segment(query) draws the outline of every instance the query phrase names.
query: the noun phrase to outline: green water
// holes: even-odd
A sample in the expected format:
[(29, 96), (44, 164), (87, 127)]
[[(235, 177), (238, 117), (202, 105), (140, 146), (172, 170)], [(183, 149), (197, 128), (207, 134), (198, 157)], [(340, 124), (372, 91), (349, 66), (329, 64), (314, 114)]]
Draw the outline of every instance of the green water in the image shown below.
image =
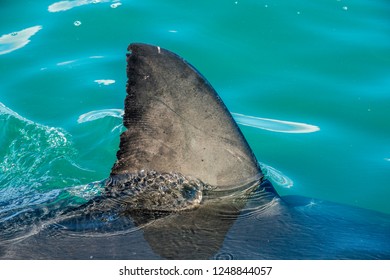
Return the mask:
[[(297, 194), (390, 213), (390, 110), (390, 6), (387, 0), (339, 1), (335, 0), (301, 1), (264, 0), (174, 1), (63, 1), (54, 5), (55, 1), (0, 1), (0, 103), (0, 171), (1, 207), (17, 207), (56, 196), (56, 192), (64, 188), (83, 185), (108, 177), (119, 143), (119, 135), (122, 130), (120, 115), (108, 109), (123, 109), (126, 79), (126, 48), (130, 42), (143, 42), (158, 45), (178, 53), (195, 66), (213, 85), (231, 112), (246, 116), (242, 130), (251, 147), (280, 194)], [(272, 131), (248, 125), (249, 117), (266, 118), (269, 126), (274, 127), (279, 120), (311, 125), (320, 130), (302, 132), (292, 128), (282, 132), (279, 128)], [(92, 120), (80, 119), (82, 115), (94, 111), (99, 111)]]

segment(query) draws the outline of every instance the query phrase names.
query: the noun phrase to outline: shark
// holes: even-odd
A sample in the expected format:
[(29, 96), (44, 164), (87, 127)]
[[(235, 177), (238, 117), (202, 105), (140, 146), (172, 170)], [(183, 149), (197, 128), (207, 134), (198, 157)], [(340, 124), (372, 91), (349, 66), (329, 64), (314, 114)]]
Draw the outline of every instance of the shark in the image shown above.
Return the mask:
[[(123, 121), (126, 130), (121, 134), (117, 158), (111, 170), (109, 178), (104, 181), (104, 190), (100, 195), (77, 207), (63, 207), (59, 205), (37, 208), (19, 217), (24, 220), (30, 220), (31, 226), (16, 237), (0, 242), (0, 259), (7, 259), (246, 259), (390, 259), (390, 220), (387, 215), (368, 210), (296, 196), (281, 197), (266, 177), (258, 161), (240, 129), (220, 97), (207, 80), (193, 66), (180, 56), (159, 46), (137, 43), (129, 44), (127, 56), (127, 82)], [(12, 222), (0, 226), (4, 235), (14, 235)]]

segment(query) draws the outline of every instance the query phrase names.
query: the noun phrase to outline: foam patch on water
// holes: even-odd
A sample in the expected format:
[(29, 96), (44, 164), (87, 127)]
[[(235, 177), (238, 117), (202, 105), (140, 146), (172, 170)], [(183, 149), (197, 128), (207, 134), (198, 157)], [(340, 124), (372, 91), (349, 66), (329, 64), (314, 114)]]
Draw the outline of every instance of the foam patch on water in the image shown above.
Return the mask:
[(17, 118), (18, 119), (24, 120), (25, 119), (18, 114), (7, 107), (2, 103), (0, 101), (0, 115), (9, 115)]
[(232, 113), (232, 115), (238, 124), (275, 132), (288, 133), (310, 133), (315, 132), (321, 129), (317, 126), (304, 123), (293, 122), (280, 120), (264, 118), (249, 116), (237, 113)]
[(111, 8), (116, 8), (122, 5), (123, 4), (118, 1), (113, 1), (115, 2), (117, 2), (110, 5)]
[(90, 4), (94, 4), (112, 2), (117, 4), (115, 6), (115, 8), (121, 4), (117, 3), (119, 1), (103, 0), (74, 0), (72, 1), (62, 1), (56, 2), (52, 4), (48, 7), (48, 11), (51, 12), (60, 12), (69, 10), (73, 8)]
[(117, 81), (110, 79), (98, 79), (93, 81), (99, 84), (99, 85), (103, 85), (107, 86), (115, 83)]
[[(237, 113), (231, 113), (237, 123), (247, 126), (258, 128), (275, 132), (288, 133), (310, 133), (315, 132), (321, 129), (317, 126), (301, 123), (272, 119), (249, 116)], [(124, 114), (124, 110), (120, 109), (103, 109), (89, 112), (82, 115), (78, 118), (78, 123), (92, 121), (106, 117), (122, 118)], [(113, 80), (95, 80), (98, 84), (109, 85), (116, 82)]]
[(18, 31), (3, 35), (0, 38), (0, 55), (6, 54), (16, 50), (24, 47), (25, 46), (30, 42), (30, 38), (34, 35), (40, 30), (42, 29), (42, 26), (38, 25), (39, 26), (35, 26)]
[(263, 163), (261, 163), (261, 168), (264, 173), (264, 174), (272, 183), (272, 185), (280, 187), (289, 189), (294, 186), (294, 182), (290, 178), (285, 175), (280, 171), (270, 166)]
[(93, 111), (80, 115), (78, 119), (78, 123), (81, 123), (88, 122), (107, 117), (122, 118), (124, 113), (124, 111), (120, 109), (105, 109), (103, 110), (99, 110)]

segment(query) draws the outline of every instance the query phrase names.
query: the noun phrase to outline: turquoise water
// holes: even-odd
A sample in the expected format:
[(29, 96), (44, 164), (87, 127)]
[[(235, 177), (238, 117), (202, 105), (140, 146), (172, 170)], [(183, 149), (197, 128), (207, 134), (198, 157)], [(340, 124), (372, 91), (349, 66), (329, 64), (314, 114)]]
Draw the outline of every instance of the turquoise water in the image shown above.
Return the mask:
[(255, 0), (207, 1), (85, 1), (1, 1), (0, 23), (0, 207), (7, 211), (41, 203), (51, 199), (61, 200), (65, 195), (62, 191), (69, 188), (77, 201), (84, 201), (98, 193), (89, 183), (106, 179), (116, 158), (120, 134), (123, 130), (121, 116), (125, 94), (126, 76), (126, 49), (129, 43), (140, 42), (154, 44), (178, 53), (197, 68), (212, 84), (236, 119), (255, 154), (279, 194), (305, 196), (390, 214), (390, 110), (390, 5), (386, 0), (367, 1), (326, 0), (310, 1)]

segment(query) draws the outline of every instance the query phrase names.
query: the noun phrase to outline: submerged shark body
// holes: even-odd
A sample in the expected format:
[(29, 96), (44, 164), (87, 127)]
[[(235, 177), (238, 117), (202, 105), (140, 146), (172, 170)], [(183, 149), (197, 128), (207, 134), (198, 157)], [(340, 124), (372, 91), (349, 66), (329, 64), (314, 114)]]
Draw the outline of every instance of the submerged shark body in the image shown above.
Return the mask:
[(270, 183), (264, 179), (258, 163), (241, 132), (223, 103), (209, 83), (188, 63), (173, 53), (156, 46), (133, 44), (129, 46), (127, 73), (128, 79), (123, 123), (127, 129), (121, 136), (117, 160), (113, 167), (109, 178), (105, 181), (102, 195), (77, 208), (64, 208), (57, 204), (54, 208), (37, 208), (20, 215), (21, 225), (28, 219), (33, 220), (32, 225), (17, 228), (18, 234), (12, 229), (17, 223), (5, 223), (1, 226), (0, 259), (145, 259), (153, 258), (186, 259), (232, 258), (245, 259), (319, 259), (358, 258), (363, 259), (390, 258), (390, 219), (385, 215), (341, 205), (299, 200), (301, 205), (292, 206), (278, 196)]

